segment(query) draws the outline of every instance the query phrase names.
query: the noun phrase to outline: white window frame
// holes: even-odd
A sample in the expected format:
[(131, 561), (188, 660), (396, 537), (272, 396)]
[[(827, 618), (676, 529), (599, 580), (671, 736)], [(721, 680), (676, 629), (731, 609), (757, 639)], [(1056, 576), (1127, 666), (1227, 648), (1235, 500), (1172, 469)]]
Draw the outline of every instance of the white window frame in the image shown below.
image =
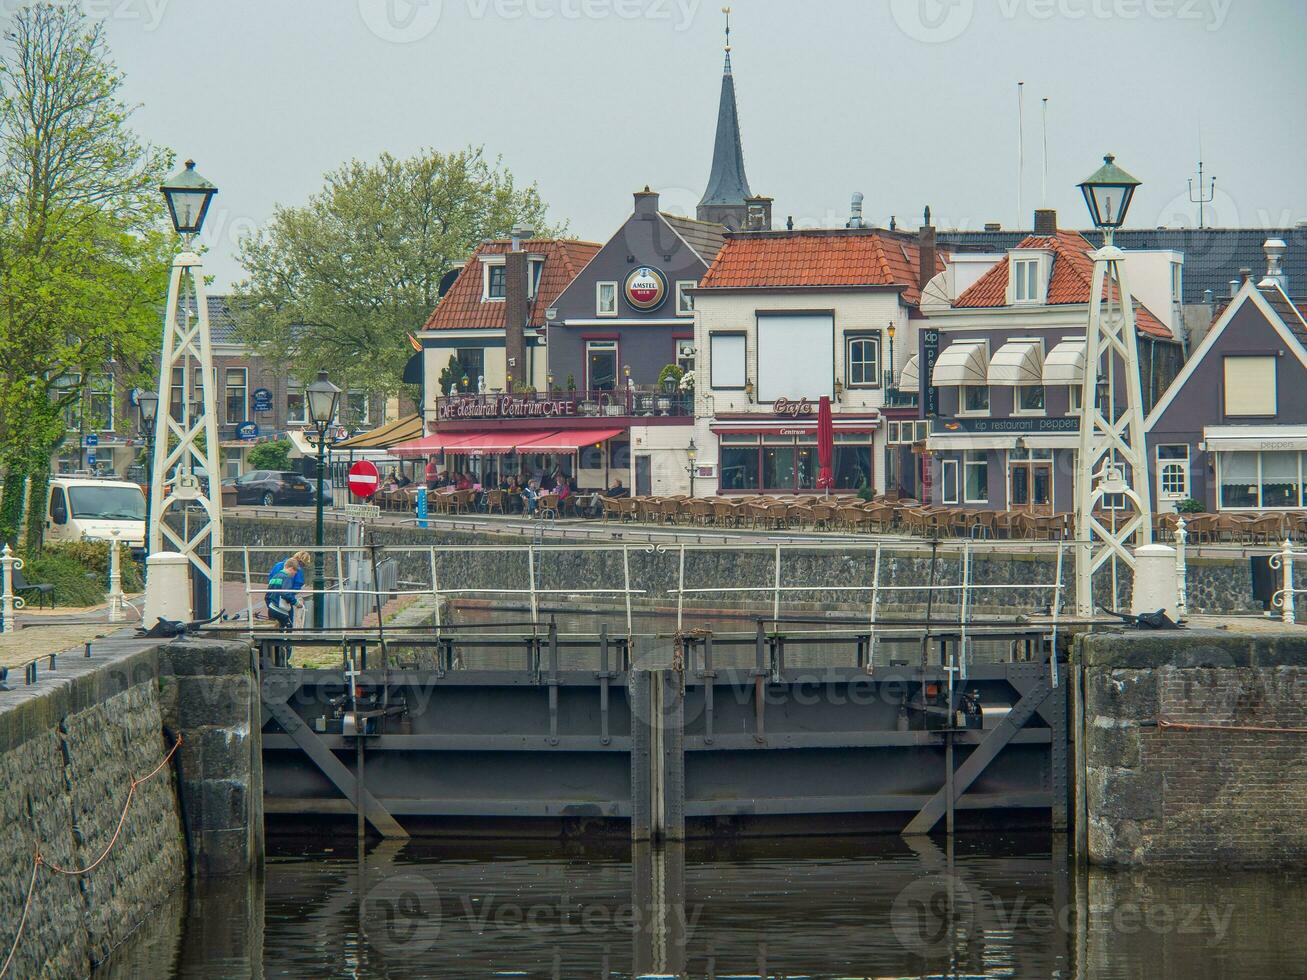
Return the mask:
[(675, 284), (676, 306), (676, 315), (689, 317), (694, 315), (693, 296), (687, 294), (684, 290), (695, 288), (698, 284), (697, 280), (678, 280)]
[[(482, 265), (483, 282), (482, 297), (482, 302), (505, 302), (507, 292), (506, 269), (506, 260), (501, 257), (498, 261), (492, 260), (483, 260)], [(505, 269), (504, 296), (492, 296), (490, 292), (491, 268)]]
[[(223, 418), (226, 425), (236, 425), (249, 420), (249, 369), (244, 367), (225, 367), (223, 371)], [(229, 388), (239, 388), (241, 392), (242, 411), (239, 419), (230, 419), (230, 403), (228, 394)], [(243, 382), (239, 385), (229, 385), (229, 379), (234, 372), (240, 372)]]
[[(960, 482), (961, 468), (958, 458), (946, 458), (941, 461), (941, 501), (945, 504), (958, 504), (961, 494), (961, 487)], [(951, 499), (949, 491), (950, 481), (949, 471), (952, 470), (952, 494)]]
[(541, 257), (528, 257), (527, 265), (528, 273), (528, 299), (534, 299), (537, 292), (539, 283), (543, 274), (544, 259)]
[[(686, 373), (694, 372), (697, 364), (697, 351), (694, 338), (681, 338), (674, 342), (675, 363)], [(688, 349), (683, 353), (683, 348)], [(684, 366), (689, 362), (689, 367)]]
[[(723, 331), (709, 333), (709, 387), (715, 390), (728, 391), (745, 391), (749, 383), (748, 358), (749, 348), (747, 335), (741, 331)], [(741, 380), (739, 385), (718, 382), (718, 357), (715, 347), (719, 339), (723, 341), (729, 339), (733, 344), (738, 341), (742, 346), (740, 368)]]
[(1008, 305), (1041, 305), (1046, 302), (1048, 271), (1048, 257), (1041, 252), (1030, 253), (1015, 252), (1010, 254), (1009, 264)]
[[(597, 317), (618, 317), (618, 283), (614, 281), (598, 281), (596, 285), (595, 308)], [(612, 300), (611, 309), (604, 310), (603, 295), (606, 288), (611, 290)]]
[[(1044, 416), (1047, 412), (1047, 387), (1041, 384), (1037, 385), (1013, 385), (1013, 404), (1012, 415), (1017, 416)], [(1043, 392), (1041, 407), (1036, 408), (1023, 408), (1021, 404), (1021, 394), (1023, 390), (1038, 388)]]
[(1256, 477), (1257, 499), (1254, 505), (1239, 507), (1227, 507), (1222, 504), (1224, 480), (1223, 468), (1223, 458), (1225, 451), (1216, 452), (1215, 484), (1213, 501), (1218, 512), (1245, 512), (1268, 511), (1274, 513), (1281, 513), (1302, 509), (1306, 495), (1304, 491), (1304, 466), (1307, 462), (1304, 452), (1299, 450), (1283, 450), (1296, 453), (1299, 461), (1297, 484), (1299, 503), (1285, 507), (1267, 505), (1263, 500), (1264, 488), (1263, 461), (1265, 454), (1276, 450), (1237, 450), (1232, 452), (1256, 456)]
[(1066, 414), (1070, 416), (1078, 416), (1082, 415), (1082, 401), (1083, 389), (1081, 385), (1077, 384), (1067, 386), (1068, 390), (1068, 411)]
[[(880, 333), (874, 331), (860, 332), (851, 331), (845, 334), (844, 367), (844, 386), (849, 389), (875, 389), (880, 387), (882, 369)], [(874, 368), (871, 381), (854, 382), (852, 377), (853, 357), (852, 353), (854, 345), (859, 343), (870, 343), (874, 349)]]
[[(992, 396), (991, 385), (958, 385), (958, 416), (987, 417), (992, 413)], [(966, 408), (966, 394), (968, 390), (983, 388), (986, 393), (986, 404), (984, 409), (970, 410)]]
[[(968, 504), (989, 504), (988, 470), (990, 461), (985, 451), (968, 450), (963, 453), (961, 492), (964, 502)], [(967, 489), (968, 485), (967, 476), (969, 469), (976, 466), (985, 466), (984, 496), (975, 498), (970, 497)]]
[[(307, 425), (309, 421), (307, 409), (307, 399), (305, 386), (293, 379), (288, 379), (286, 393), (285, 413), (287, 424)], [(297, 391), (300, 397), (300, 410), (298, 418), (292, 414), (290, 403), (290, 396)]]

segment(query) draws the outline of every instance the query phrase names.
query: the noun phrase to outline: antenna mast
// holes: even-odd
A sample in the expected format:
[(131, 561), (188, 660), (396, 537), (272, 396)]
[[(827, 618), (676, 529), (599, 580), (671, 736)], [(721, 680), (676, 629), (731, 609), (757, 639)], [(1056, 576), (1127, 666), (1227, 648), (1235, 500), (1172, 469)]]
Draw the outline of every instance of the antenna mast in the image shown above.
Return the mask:
[(1017, 187), (1017, 217), (1016, 228), (1021, 229), (1024, 213), (1022, 203), (1022, 190), (1024, 167), (1024, 148), (1023, 81), (1019, 81), (1017, 85), (1018, 105), (1018, 164)]
[(1190, 202), (1198, 204), (1199, 229), (1205, 228), (1204, 206), (1214, 200), (1214, 193), (1215, 177), (1210, 178), (1210, 182), (1205, 189), (1204, 184), (1204, 166), (1202, 158), (1202, 146), (1200, 133), (1199, 146), (1199, 156), (1197, 176), (1197, 192), (1195, 197), (1194, 179), (1190, 177), (1188, 181)]

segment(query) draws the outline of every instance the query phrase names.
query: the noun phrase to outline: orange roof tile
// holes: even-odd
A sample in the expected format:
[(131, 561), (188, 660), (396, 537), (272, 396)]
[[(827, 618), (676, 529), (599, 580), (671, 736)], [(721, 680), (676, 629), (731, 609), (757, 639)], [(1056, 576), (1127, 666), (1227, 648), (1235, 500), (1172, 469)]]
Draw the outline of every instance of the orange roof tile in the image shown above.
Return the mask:
[[(875, 229), (836, 229), (728, 235), (725, 244), (701, 281), (701, 288), (901, 286), (904, 302), (916, 306), (921, 295), (917, 282), (919, 255), (917, 237)], [(936, 273), (945, 269), (942, 249), (936, 257)]]
[[(423, 330), (462, 329), (503, 329), (506, 303), (500, 301), (482, 301), (483, 286), (480, 257), (489, 254), (507, 254), (511, 243), (507, 240), (494, 240), (478, 246), (447, 293), (441, 300), (424, 325)], [(544, 326), (545, 311), (601, 248), (599, 244), (574, 240), (554, 239), (531, 239), (523, 242), (523, 249), (529, 253), (545, 256), (539, 284), (530, 312), (529, 324), (534, 327)]]
[[(1046, 301), (1048, 305), (1085, 304), (1089, 302), (1094, 262), (1089, 253), (1095, 249), (1080, 233), (1072, 231), (1059, 231), (1049, 236), (1031, 235), (1019, 242), (1015, 248), (1045, 250), (1053, 252), (1052, 271), (1048, 285)], [(1006, 306), (1009, 275), (1009, 257), (1005, 256), (958, 297), (953, 304), (954, 308), (993, 308)], [(1136, 329), (1142, 333), (1171, 340), (1171, 331), (1143, 306), (1135, 302)], [(1107, 283), (1104, 294), (1115, 298), (1115, 287)]]

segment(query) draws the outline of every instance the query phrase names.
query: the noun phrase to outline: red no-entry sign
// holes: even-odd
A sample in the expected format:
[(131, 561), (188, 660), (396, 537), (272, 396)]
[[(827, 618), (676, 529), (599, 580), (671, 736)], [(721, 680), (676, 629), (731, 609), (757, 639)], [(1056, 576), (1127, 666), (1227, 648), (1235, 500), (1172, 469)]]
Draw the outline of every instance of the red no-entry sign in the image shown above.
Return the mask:
[(376, 466), (371, 462), (366, 460), (353, 463), (348, 472), (348, 485), (351, 492), (355, 495), (362, 498), (368, 498), (375, 494), (379, 488), (380, 482), (380, 475)]

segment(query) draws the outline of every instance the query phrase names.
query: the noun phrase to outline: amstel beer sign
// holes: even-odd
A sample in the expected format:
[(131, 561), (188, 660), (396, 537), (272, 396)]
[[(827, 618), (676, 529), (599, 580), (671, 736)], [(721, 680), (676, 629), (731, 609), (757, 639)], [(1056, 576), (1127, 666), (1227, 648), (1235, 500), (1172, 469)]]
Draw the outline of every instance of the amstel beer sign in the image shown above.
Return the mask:
[(660, 270), (645, 265), (634, 270), (627, 278), (625, 284), (625, 291), (628, 304), (641, 311), (650, 311), (658, 308), (665, 300), (668, 292), (666, 279)]

